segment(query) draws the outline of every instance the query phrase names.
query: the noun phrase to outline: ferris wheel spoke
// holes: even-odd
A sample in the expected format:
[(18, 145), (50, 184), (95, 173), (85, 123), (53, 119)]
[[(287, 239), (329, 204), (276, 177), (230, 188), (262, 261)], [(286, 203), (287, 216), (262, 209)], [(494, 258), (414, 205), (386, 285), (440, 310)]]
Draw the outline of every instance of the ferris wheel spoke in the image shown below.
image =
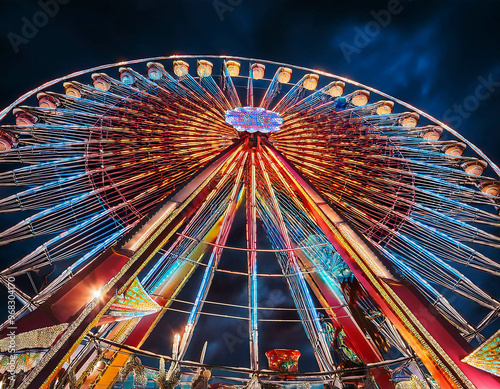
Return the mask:
[[(344, 184), (339, 184), (337, 180), (332, 180), (328, 187), (327, 191), (333, 195), (335, 193), (334, 188), (339, 186), (339, 192), (336, 196), (340, 199), (349, 186), (354, 186), (354, 192), (361, 201), (368, 203), (368, 199), (372, 198), (377, 191), (382, 195), (380, 199), (388, 197), (387, 186), (389, 182), (386, 178), (382, 178), (370, 175), (367, 177), (375, 184), (378, 180), (380, 189), (372, 188), (366, 185), (367, 176), (346, 167), (345, 163), (349, 161), (344, 160), (344, 164), (335, 169), (337, 175), (345, 170), (346, 174)], [(434, 226), (441, 226), (446, 232), (446, 225), (450, 226), (448, 231), (449, 235), (466, 242), (471, 242), (471, 236), (478, 238), (474, 238), (475, 242), (496, 247), (498, 244), (498, 238), (475, 227), (470, 226), (464, 223), (456, 222), (448, 216), (443, 215), (431, 210), (429, 210), (437, 220), (433, 220)], [(299, 169), (302, 165), (302, 171), (309, 174), (308, 170), (303, 167), (312, 164), (317, 166), (315, 172), (322, 171), (318, 169), (332, 169), (327, 162), (320, 162), (312, 157), (308, 158), (304, 154), (291, 157), (291, 161), (298, 162)], [(489, 201), (487, 194), (479, 196), (476, 191), (466, 187), (449, 184), (450, 190), (447, 194), (455, 196), (460, 193), (469, 193), (472, 200), (474, 198), (479, 199), (484, 198), (484, 202), (488, 205)], [(408, 186), (408, 184), (394, 181), (395, 188), (399, 193), (401, 187)], [(419, 207), (419, 201), (415, 202), (411, 199), (407, 199), (410, 207)], [(383, 210), (382, 206), (378, 204), (381, 202), (371, 202), (367, 208), (378, 207)], [(436, 187), (443, 191), (443, 180), (436, 181)], [(429, 223), (429, 219), (420, 217), (419, 222)], [(415, 219), (404, 215), (399, 216), (410, 221)], [(477, 223), (477, 212), (477, 210), (474, 216), (469, 217)], [(482, 211), (482, 214), (487, 215), (496, 219), (495, 216)], [(355, 162), (356, 166), (364, 167), (359, 162)], [(431, 199), (431, 204), (441, 204)], [(323, 184), (318, 184), (320, 188), (327, 187)], [(391, 209), (386, 205), (385, 213)], [(459, 173), (468, 178), (464, 171)], [(398, 173), (407, 174), (403, 169)], [(434, 196), (436, 192), (428, 192)], [(463, 227), (459, 229), (455, 229), (456, 226)], [(456, 208), (460, 203), (455, 202)], [(464, 208), (471, 208), (464, 204)], [(313, 177), (313, 182), (317, 180)], [(417, 188), (417, 197), (419, 189)]]
[[(77, 173), (69, 177), (64, 177), (37, 187), (28, 189), (0, 200), (0, 212), (12, 212), (18, 210), (40, 209), (49, 208), (58, 204), (80, 196), (86, 193), (92, 192), (93, 188), (90, 178), (93, 174), (101, 173), (101, 169), (97, 171)], [(140, 166), (136, 166), (137, 171), (127, 177), (121, 182), (130, 182), (130, 178), (134, 176), (138, 179), (144, 177), (144, 173), (141, 172)], [(145, 163), (144, 168), (148, 167)]]
[(333, 81), (321, 89), (315, 91), (310, 95), (300, 100), (286, 108), (281, 114), (286, 117), (307, 111), (313, 114), (319, 112), (335, 111), (337, 107), (338, 97), (342, 95), (345, 87), (345, 83), (338, 81)]
[[(5, 163), (20, 163), (28, 165), (34, 165), (45, 162), (79, 156), (84, 153), (89, 141), (70, 142), (66, 141), (60, 143), (56, 143), (54, 138), (54, 142), (48, 143), (39, 143), (27, 146), (7, 150), (0, 152), (0, 162)], [(12, 131), (15, 127), (8, 130)]]
[(130, 67), (120, 67), (118, 71), (120, 75), (120, 82), (125, 84), (130, 88), (136, 90), (137, 92), (141, 91), (152, 96), (157, 95), (158, 91), (161, 90), (166, 92), (165, 88), (162, 88), (156, 83), (152, 80), (144, 76)]
[[(93, 86), (97, 88), (118, 96), (124, 97), (128, 99), (139, 101), (144, 101), (155, 106), (161, 106), (164, 104), (161, 98), (155, 95), (153, 90), (144, 90), (138, 87), (136, 87), (131, 83), (126, 83), (121, 80), (118, 80), (110, 76), (106, 73), (94, 73), (92, 76)], [(122, 75), (124, 73), (119, 71)]]
[[(179, 84), (184, 86), (189, 90), (197, 95), (200, 100), (208, 102), (208, 104), (213, 105), (220, 113), (232, 108), (231, 105), (211, 76), (204, 76), (200, 77), (200, 82), (196, 81), (189, 73), (179, 76)], [(206, 89), (202, 86), (206, 86)]]
[[(42, 252), (47, 253), (49, 261), (58, 261), (58, 255), (48, 254), (52, 245), (71, 247), (68, 240), (78, 240), (77, 236), (83, 232), (88, 235), (91, 244), (96, 243), (92, 239), (92, 225), (96, 234), (102, 239), (107, 232), (103, 234), (100, 228), (108, 229), (100, 223), (106, 224), (110, 214), (120, 214), (123, 210), (131, 207), (137, 210), (135, 217), (129, 218), (128, 223), (134, 223), (141, 218), (141, 214), (145, 214), (173, 190), (167, 186), (171, 184), (168, 180), (161, 183), (149, 185), (145, 188), (140, 186), (135, 189), (136, 193), (129, 191), (123, 191), (129, 196), (128, 200), (123, 201), (112, 207), (102, 210), (102, 206), (92, 195), (104, 193), (104, 187), (99, 191), (94, 191), (61, 204), (28, 219), (2, 233), (2, 238), (12, 240), (14, 235), (28, 228), (32, 236), (64, 229), (67, 225), (72, 227), (48, 242), (34, 252)], [(52, 231), (43, 231), (43, 221), (54, 217), (59, 213), (61, 218), (59, 225), (51, 225)], [(94, 202), (94, 213), (88, 203), (82, 202), (86, 198)], [(142, 175), (141, 185), (147, 182)], [(68, 250), (64, 255), (69, 255), (72, 251)], [(112, 222), (108, 227), (114, 226)], [(68, 214), (68, 209), (73, 212)], [(58, 242), (63, 238), (63, 243)]]
[(85, 171), (85, 162), (83, 156), (74, 157), (41, 163), (34, 166), (30, 166), (19, 168), (6, 172), (0, 173), (0, 186), (34, 186), (41, 185), (45, 182), (81, 173)]
[[(414, 236), (419, 236), (420, 230), (422, 238), (432, 233), (435, 238), (434, 242), (441, 240), (450, 252), (463, 251), (469, 253), (464, 255), (464, 261), (468, 261), (470, 255), (475, 255), (474, 251), (470, 249), (463, 243), (477, 243), (497, 247), (499, 243), (498, 237), (466, 223), (454, 220), (447, 215), (426, 207), (418, 203), (414, 203), (407, 200), (408, 206), (412, 206), (412, 212), (408, 215), (393, 209), (389, 206), (385, 206), (375, 201), (370, 201), (369, 197), (373, 198), (377, 190), (369, 187), (370, 193), (365, 193), (363, 189), (355, 185), (355, 193), (359, 193), (357, 197), (352, 196), (348, 199), (340, 193), (336, 193), (332, 186), (328, 186), (329, 193), (325, 195), (338, 205), (346, 212), (351, 212), (355, 208), (366, 214), (365, 228), (370, 231), (380, 219), (391, 215), (402, 222), (407, 223), (399, 227)], [(492, 270), (498, 265), (480, 254), (476, 254), (485, 266), (484, 271), (488, 268)], [(477, 222), (474, 217), (470, 216), (471, 221)], [(389, 234), (392, 228), (386, 228)], [(323, 185), (316, 186), (322, 190)], [(454, 257), (448, 253), (446, 257)], [(368, 214), (372, 216), (368, 220)], [(382, 197), (385, 192), (381, 192)]]
[[(345, 136), (331, 136), (330, 141), (334, 139), (341, 141), (343, 140), (350, 143), (339, 150), (333, 150), (329, 143), (317, 141), (305, 143), (303, 138), (292, 138), (285, 142), (281, 138), (277, 147), (281, 150), (293, 155), (305, 152), (308, 156), (317, 158), (321, 153), (320, 149), (331, 153), (334, 151), (340, 155), (347, 157), (350, 156), (361, 156), (366, 160), (372, 159), (379, 162), (386, 161), (403, 162), (414, 163), (416, 168), (420, 166), (422, 171), (427, 166), (426, 172), (436, 168), (435, 174), (440, 174), (444, 180), (456, 181), (459, 183), (464, 183), (472, 184), (474, 178), (460, 168), (464, 163), (477, 161), (477, 159), (469, 157), (451, 157), (440, 151), (440, 144), (433, 145), (432, 149), (428, 150), (423, 149), (428, 145), (428, 141), (422, 146), (417, 143), (418, 147), (413, 148), (401, 146), (401, 142), (396, 142), (400, 144), (389, 144), (388, 142), (394, 143), (394, 138), (381, 139), (377, 138), (377, 154), (372, 154), (374, 145), (364, 144), (353, 137), (349, 137)], [(397, 146), (398, 156), (391, 155)], [(487, 177), (480, 177), (481, 181), (494, 179)], [(419, 139), (415, 142), (421, 142)]]
[[(220, 110), (224, 111), (226, 101), (222, 100), (223, 95), (218, 88), (211, 77), (202, 77), (202, 80), (206, 78), (205, 83), (209, 88), (209, 90), (204, 89), (189, 73), (180, 72), (178, 83), (180, 87), (191, 93), (190, 96), (194, 101), (198, 100), (199, 104), (206, 106), (208, 110), (217, 116)], [(120, 71), (122, 82), (126, 82), (130, 85), (133, 85), (139, 89), (145, 91), (152, 93), (157, 93), (158, 88), (162, 92), (170, 94), (169, 91), (162, 88), (156, 83), (146, 78), (139, 73), (129, 68), (121, 68)], [(159, 97), (164, 95), (160, 92)], [(213, 108), (218, 106), (219, 110)], [(209, 91), (215, 92), (215, 94), (210, 93)], [(211, 83), (209, 79), (213, 81)]]
[[(31, 126), (8, 126), (8, 131), (19, 136), (21, 142), (27, 145), (18, 149), (10, 149), (1, 153), (7, 157), (14, 157), (14, 151), (19, 150), (18, 158), (26, 157), (26, 164), (47, 160), (54, 160), (63, 157), (69, 152), (69, 155), (77, 153), (81, 148), (84, 154), (87, 145), (98, 144), (104, 144), (114, 142), (114, 139), (89, 139), (91, 132), (97, 128), (89, 125), (85, 126), (76, 125), (72, 124), (68, 125), (52, 125), (43, 123), (38, 125), (38, 123)], [(116, 131), (132, 133), (130, 129), (124, 129), (116, 128)], [(58, 150), (62, 150), (61, 154), (52, 154)], [(111, 130), (105, 127), (104, 132)], [(47, 154), (42, 154), (43, 151), (47, 151)]]
[(84, 220), (97, 212), (102, 210), (102, 206), (98, 198), (91, 193), (86, 194), (56, 205), (25, 219), (13, 226), (8, 228), (0, 233), (0, 244), (6, 244), (10, 242), (61, 231), (70, 228), (80, 221)]
[(211, 94), (218, 102), (219, 107), (224, 111), (233, 108), (231, 104), (220, 88), (218, 84), (217, 84), (212, 76), (200, 76), (200, 82), (201, 86)]
[(34, 209), (43, 209), (93, 190), (86, 174), (84, 173), (45, 184), (39, 187), (32, 188), (7, 197), (0, 200), (0, 212), (10, 212)]
[[(81, 102), (83, 99), (65, 95), (51, 94), (58, 99), (62, 107), (52, 110), (44, 110), (25, 107), (31, 113), (36, 116), (44, 115), (44, 120), (56, 124), (64, 119), (65, 112), (69, 110), (78, 116), (81, 122), (85, 122), (91, 127), (96, 121), (126, 128), (129, 124), (128, 117), (135, 117), (137, 121), (148, 122), (148, 126), (160, 130), (166, 130), (170, 128), (167, 123), (172, 120), (171, 116), (172, 108), (169, 104), (169, 100), (173, 100), (170, 91), (168, 95), (160, 94), (163, 99), (149, 103), (142, 98), (138, 100), (122, 98), (115, 101), (95, 101), (89, 100)], [(188, 121), (186, 117), (186, 123), (190, 122), (190, 127), (194, 127), (194, 123), (199, 122), (199, 129), (205, 133), (209, 133), (213, 129), (205, 124), (212, 122), (214, 128), (221, 129), (215, 134), (226, 134), (234, 136), (234, 131), (226, 126), (220, 114), (203, 99), (198, 98), (182, 107), (176, 107), (189, 113), (196, 114), (204, 108), (206, 115), (204, 121), (200, 121), (196, 115)], [(96, 89), (95, 94), (115, 95), (109, 90), (102, 90)], [(112, 85), (120, 86), (125, 85), (115, 80)], [(179, 115), (176, 122), (182, 121), (183, 117)], [(159, 89), (155, 83), (151, 83), (152, 87)], [(137, 94), (142, 92), (137, 88)], [(132, 91), (135, 88), (128, 88)]]
[(90, 218), (72, 228), (61, 233), (40, 246), (13, 265), (2, 271), (2, 275), (15, 277), (17, 275), (41, 268), (88, 252), (91, 248), (105, 241), (109, 235), (113, 234), (120, 226), (108, 220), (108, 215), (113, 210), (107, 210)]
[[(193, 162), (192, 166), (187, 167), (182, 152), (178, 153), (177, 162), (160, 160), (165, 166), (154, 166), (159, 157), (151, 155), (156, 151), (161, 154), (162, 147), (154, 147), (150, 149), (125, 150), (120, 153), (98, 154), (100, 156), (108, 156), (112, 159), (105, 159), (104, 169), (100, 168), (85, 172), (79, 172), (70, 166), (66, 177), (58, 175), (58, 179), (50, 183), (18, 193), (2, 200), (4, 211), (12, 211), (14, 206), (20, 209), (35, 209), (46, 208), (68, 200), (68, 196), (73, 192), (75, 197), (82, 195), (82, 192), (92, 193), (92, 188), (85, 186), (81, 189), (81, 185), (89, 178), (98, 179), (99, 175), (104, 174), (110, 177), (116, 176), (117, 181), (96, 188), (95, 191), (101, 195), (107, 191), (119, 188), (130, 197), (133, 192), (139, 190), (134, 182), (143, 181), (142, 184), (149, 182), (157, 188), (159, 178), (163, 175), (171, 177), (160, 184), (162, 188), (174, 186), (186, 179), (203, 165), (212, 159), (213, 151), (206, 148), (198, 150), (192, 149), (185, 153)], [(37, 177), (35, 173), (38, 169), (42, 169), (46, 166), (50, 169), (58, 164), (49, 162), (31, 167), (27, 167), (4, 173), (5, 177), (14, 177), (13, 181), (19, 185), (25, 185), (29, 182), (23, 182), (21, 172), (34, 173), (27, 175), (32, 182)], [(128, 155), (138, 158), (134, 164), (134, 170), (126, 169), (131, 163), (123, 159)], [(59, 193), (64, 194), (63, 198), (56, 196), (55, 188), (61, 189)], [(90, 157), (83, 159), (73, 158), (74, 161), (87, 161)], [(40, 180), (48, 174), (38, 174)], [(141, 159), (141, 153), (150, 156)], [(122, 162), (114, 165), (113, 162)], [(61, 169), (65, 168), (63, 163)]]
[[(381, 217), (392, 215), (403, 221), (407, 222), (408, 227), (402, 226), (417, 235), (420, 229), (425, 236), (426, 231), (436, 231), (438, 238), (450, 241), (458, 249), (469, 250), (462, 242), (469, 243), (479, 243), (486, 246), (498, 247), (500, 241), (498, 237), (460, 219), (450, 217), (450, 215), (438, 211), (415, 201), (411, 198), (405, 199), (401, 196), (396, 200), (402, 204), (406, 203), (407, 207), (413, 210), (409, 213), (404, 213), (393, 208), (390, 204), (386, 205), (377, 201), (377, 196), (381, 199), (391, 197), (391, 193), (387, 191), (388, 186), (374, 187), (358, 181), (336, 188), (334, 182), (330, 185), (325, 184), (316, 186), (322, 189), (327, 186), (329, 192), (327, 196), (339, 204), (346, 203), (341, 207), (346, 210), (350, 207), (356, 206), (362, 208), (365, 212), (370, 213), (376, 217), (377, 213)], [(342, 194), (349, 189), (353, 190), (356, 196), (352, 196), (348, 199)], [(480, 221), (476, 212), (469, 216), (470, 221), (476, 223)], [(491, 216), (491, 214), (485, 213), (486, 215)]]
[(292, 86), (282, 99), (275, 104), (272, 110), (279, 113), (283, 115), (289, 107), (295, 104), (302, 99), (305, 93), (306, 89), (304, 85), (307, 80), (311, 75), (307, 75), (302, 77), (302, 79)]
[(177, 95), (183, 98), (189, 98), (189, 91), (185, 89), (185, 87), (179, 84), (177, 80), (167, 72), (165, 70), (163, 64), (156, 62), (148, 62), (147, 64), (148, 74), (149, 78), (156, 84), (160, 86), (163, 90), (175, 93)]
[[(283, 83), (280, 80), (280, 76), (285, 69), (281, 66), (276, 72), (271, 81), (261, 101), (259, 106), (264, 108), (268, 110), (273, 101), (278, 95), (281, 89)], [(253, 71), (252, 74), (253, 76)]]
[(433, 166), (438, 169), (442, 167), (449, 168), (455, 168), (455, 169), (465, 162), (474, 160), (473, 158), (460, 156), (455, 157), (451, 157), (440, 150), (447, 144), (444, 142), (436, 142), (430, 147), (428, 142), (423, 141), (419, 139), (407, 138), (402, 140), (391, 137), (390, 139), (392, 144), (396, 145), (399, 153), (403, 158), (408, 160), (425, 162), (428, 166)]
[[(110, 235), (101, 243), (95, 246), (83, 256), (79, 258), (64, 270), (52, 281), (32, 297), (27, 297), (27, 295), (23, 293), (21, 297), (26, 303), (20, 310), (16, 311), (14, 318), (16, 322), (25, 314), (35, 309), (51, 296), (59, 290), (64, 284), (72, 279), (78, 271), (78, 270), (92, 261), (97, 256), (119, 240), (136, 225), (131, 223), (115, 233)], [(0, 331), (6, 329), (9, 325), (9, 320), (0, 326)], [(4, 278), (0, 276), (1, 280)]]
[(223, 61), (223, 68), (222, 72), (223, 88), (230, 103), (232, 108), (241, 107), (241, 103), (232, 78), (234, 76), (238, 76), (240, 69), (240, 65), (235, 63), (228, 63), (227, 61)]
[[(131, 144), (130, 139), (122, 136), (118, 137), (125, 129), (115, 128), (105, 128), (108, 135), (112, 132), (117, 132), (111, 139), (101, 140), (90, 140), (83, 142), (46, 143), (7, 150), (0, 153), (0, 160), (7, 162), (17, 162), (30, 165), (48, 166), (48, 162), (55, 163), (59, 161), (63, 162), (73, 157), (106, 159), (108, 163), (128, 156), (137, 159), (136, 155), (157, 156), (163, 155), (174, 146), (179, 150), (179, 155), (189, 155), (192, 149), (197, 152), (203, 149), (207, 152), (212, 151), (207, 145), (215, 145), (217, 149), (231, 145), (228, 141), (220, 141), (218, 136), (205, 135), (205, 140), (201, 141), (196, 134), (183, 134), (182, 140), (170, 139), (163, 143), (160, 136), (141, 138), (138, 142)], [(48, 132), (54, 132), (55, 128), (50, 126), (43, 129)], [(87, 153), (87, 147), (95, 153)], [(100, 151), (101, 146), (105, 148), (106, 152)], [(29, 171), (30, 167), (25, 167), (24, 170)], [(131, 134), (131, 130), (126, 130)]]
[[(363, 115), (374, 112), (381, 103), (361, 106), (349, 105), (354, 97), (361, 92), (357, 91), (340, 98), (344, 90), (345, 84), (340, 81), (333, 81), (321, 89), (317, 90), (319, 75), (312, 73), (304, 75), (296, 84), (295, 83), (276, 105), (273, 110), (282, 114), (282, 116), (294, 122), (293, 118), (297, 116), (297, 114), (306, 112), (310, 115), (326, 115), (330, 113), (335, 113), (340, 116), (351, 117), (352, 114)], [(280, 68), (280, 77), (292, 69)], [(313, 92), (305, 98), (304, 96), (308, 90)], [(343, 111), (339, 112), (340, 107)]]
[(34, 297), (34, 301), (39, 304), (44, 301), (59, 289), (63, 285), (68, 281), (72, 279), (79, 270), (108, 248), (118, 241), (136, 225), (137, 223), (131, 223), (119, 229), (114, 233), (109, 234), (101, 243), (95, 245), (87, 252), (76, 260), (58, 275), (54, 280), (41, 290), (39, 294)]
[(159, 104), (158, 100), (144, 98), (140, 100), (134, 99), (134, 95), (126, 96), (114, 93), (110, 90), (97, 88), (93, 86), (73, 82), (65, 84), (65, 94), (51, 91), (44, 92), (56, 102), (55, 106), (50, 107), (56, 112), (61, 109), (84, 113), (86, 112), (104, 115), (109, 112), (120, 112), (125, 113), (128, 111), (139, 114), (154, 111)]
[[(431, 177), (426, 177), (426, 184), (413, 187), (403, 182), (394, 181), (388, 178), (369, 177), (373, 185), (385, 187), (389, 185), (396, 188), (401, 187), (412, 188), (415, 192), (415, 198), (412, 202), (413, 206), (417, 208), (420, 206), (454, 217), (458, 217), (458, 220), (496, 225), (500, 220), (499, 216), (471, 205), (471, 203), (479, 205), (491, 205), (486, 196), (481, 195), (467, 187), (453, 186), (447, 185), (443, 183), (444, 188), (437, 188), (438, 180), (434, 183)], [(413, 174), (409, 177), (419, 181), (424, 178)], [(357, 177), (361, 178), (363, 174), (357, 174), (353, 172), (350, 177)], [(404, 171), (397, 171), (398, 175), (404, 173)], [(323, 192), (328, 193), (326, 187)], [(340, 198), (340, 193), (336, 195)]]
[(405, 275), (423, 294), (444, 317), (460, 330), (463, 335), (476, 331), (476, 328), (456, 310), (444, 296), (440, 293), (428, 282), (423, 278), (413, 269), (409, 267), (390, 251), (379, 245), (377, 245), (373, 242), (379, 250), (389, 257), (401, 273)]
[[(438, 168), (434, 165), (428, 164), (423, 162), (411, 160), (406, 160), (410, 169), (417, 178), (421, 176), (421, 182), (416, 183), (418, 184), (425, 185), (424, 181), (429, 180), (428, 186), (433, 184), (433, 189), (437, 191), (439, 190), (438, 183), (442, 182), (444, 187), (442, 191), (448, 188), (462, 192), (466, 191), (470, 193), (476, 193), (479, 198), (481, 195), (478, 191), (471, 188), (472, 185), (485, 180), (489, 180), (488, 177), (473, 176), (461, 170), (447, 167), (442, 167)], [(470, 201), (474, 200), (474, 196), (470, 195)]]
[[(131, 113), (142, 115), (146, 113), (153, 113), (157, 116), (160, 115), (159, 109), (168, 107), (168, 100), (164, 101), (157, 97), (150, 95), (145, 95), (136, 89), (128, 88), (128, 95), (123, 95), (114, 93), (108, 88), (108, 84), (104, 83), (98, 84), (100, 88), (93, 86), (82, 84), (74, 81), (65, 84), (65, 94), (63, 95), (52, 92), (47, 92), (58, 100), (61, 107), (79, 112), (87, 112), (87, 111), (104, 114), (108, 112), (114, 112), (126, 114)], [(115, 85), (126, 87), (125, 85), (115, 80)], [(169, 111), (167, 108), (163, 114), (168, 115)]]
[(47, 91), (46, 94), (51, 97), (57, 103), (51, 108), (56, 116), (60, 110), (68, 110), (78, 112), (82, 114), (87, 113), (92, 113), (98, 115), (110, 115), (111, 113), (120, 114), (128, 114), (132, 113), (139, 116), (149, 112), (155, 112), (161, 103), (158, 100), (146, 97), (137, 101), (131, 96), (124, 96), (114, 93), (110, 90), (95, 88), (81, 84), (72, 84), (71, 88), (79, 87), (78, 95), (85, 91), (86, 93), (79, 97), (68, 93), (68, 87), (65, 94)]
[[(428, 250), (433, 253), (436, 258), (441, 258), (449, 262), (455, 262), (494, 274), (498, 274), (498, 263), (464, 244), (440, 232), (435, 229), (416, 222), (413, 218), (406, 218), (407, 221), (396, 229), (387, 226), (379, 222), (379, 218), (374, 218), (372, 204), (368, 203), (365, 213), (359, 212), (355, 218), (360, 226), (360, 230), (370, 232), (365, 234), (367, 238), (379, 244), (400, 249), (406, 245), (417, 244), (423, 249)], [(351, 199), (350, 201), (345, 201), (338, 203), (343, 211), (346, 212), (353, 208), (360, 209), (360, 205)], [(404, 237), (402, 241), (393, 237)], [(387, 212), (381, 212), (381, 215), (387, 215)], [(368, 214), (370, 211), (372, 215)]]
[[(318, 156), (323, 155), (328, 159), (329, 154), (332, 156), (341, 156), (344, 158), (343, 163), (353, 163), (359, 166), (363, 166), (363, 161), (345, 159), (350, 156), (357, 159), (361, 158), (367, 161), (371, 160), (375, 163), (393, 162), (395, 170), (397, 163), (404, 163), (408, 165), (407, 174), (425, 174), (425, 176), (430, 176), (446, 184), (448, 182), (463, 185), (470, 185), (477, 182), (488, 181), (495, 181), (492, 178), (472, 176), (463, 170), (457, 168), (457, 162), (452, 162), (446, 166), (438, 167), (434, 164), (428, 163), (429, 158), (422, 157), (421, 161), (410, 158), (402, 158), (404, 153), (398, 156), (390, 155), (391, 150), (394, 150), (394, 145), (381, 144), (377, 144), (377, 150), (382, 151), (387, 150), (386, 156), (381, 153), (376, 154), (372, 154), (373, 145), (359, 143), (354, 139), (345, 138), (345, 140), (352, 144), (344, 146), (341, 150), (335, 150), (326, 142), (311, 140), (307, 143), (303, 139), (283, 142), (280, 138), (277, 144), (277, 148), (283, 151), (285, 155), (300, 156), (318, 164), (325, 163), (317, 159)], [(472, 158), (466, 158), (463, 162), (475, 162), (479, 160)], [(318, 151), (318, 147), (323, 148), (325, 152)], [(448, 158), (443, 154), (436, 154), (437, 155), (443, 155), (443, 159)], [(346, 137), (339, 137), (340, 140)], [(398, 155), (401, 148), (398, 148)], [(368, 153), (362, 151), (364, 150), (368, 151)]]
[(437, 284), (447, 288), (490, 309), (495, 309), (500, 303), (494, 299), (478, 287), (462, 273), (455, 269), (432, 252), (420, 245), (410, 238), (398, 232), (393, 239), (386, 247), (396, 254), (399, 254), (399, 258), (409, 267), (417, 271), (425, 278)]
[[(257, 268), (257, 217), (256, 192), (257, 188), (256, 179), (256, 160), (255, 153), (251, 152), (246, 179), (246, 238), (248, 251), (247, 255), (248, 287), (248, 308), (250, 322), (249, 329), (250, 357), (250, 368), (255, 371), (259, 370), (259, 357), (258, 336), (259, 332), (258, 325), (258, 291)], [(251, 76), (248, 81), (251, 82)]]
[[(390, 216), (399, 218), (402, 222), (397, 228), (385, 226), (379, 227), (388, 233), (401, 231), (419, 242), (425, 247), (431, 247), (433, 252), (450, 261), (454, 261), (468, 266), (472, 266), (481, 270), (493, 273), (498, 273), (498, 264), (470, 247), (463, 243), (478, 243), (498, 248), (498, 238), (464, 223), (447, 223), (447, 219), (443, 218), (439, 219), (439, 215), (434, 212), (429, 219), (428, 215), (419, 216), (417, 211), (413, 210), (411, 214), (406, 215), (381, 205), (358, 198), (358, 205), (353, 197), (349, 200), (343, 200), (343, 209), (347, 211), (351, 207), (358, 207), (362, 204), (366, 205), (365, 212), (370, 212), (372, 216), (366, 215), (365, 220), (369, 232), (379, 223), (380, 216)], [(380, 210), (378, 218), (373, 210)]]
[(147, 64), (148, 72), (148, 78), (128, 67), (124, 67), (119, 69), (121, 81), (132, 87), (142, 90), (157, 96), (166, 97), (167, 101), (171, 99), (168, 96), (172, 93), (186, 97), (190, 96), (189, 89), (165, 71), (163, 65), (151, 62)]
[(93, 111), (90, 109), (87, 111), (80, 111), (62, 108), (54, 109), (30, 107), (31, 106), (23, 106), (18, 108), (24, 112), (29, 113), (45, 123), (51, 125), (66, 125), (74, 123), (75, 121), (87, 126), (93, 126), (96, 122), (108, 123), (111, 125), (119, 125), (124, 126), (128, 124), (126, 119), (115, 114), (115, 112), (108, 112), (104, 115), (98, 112)]

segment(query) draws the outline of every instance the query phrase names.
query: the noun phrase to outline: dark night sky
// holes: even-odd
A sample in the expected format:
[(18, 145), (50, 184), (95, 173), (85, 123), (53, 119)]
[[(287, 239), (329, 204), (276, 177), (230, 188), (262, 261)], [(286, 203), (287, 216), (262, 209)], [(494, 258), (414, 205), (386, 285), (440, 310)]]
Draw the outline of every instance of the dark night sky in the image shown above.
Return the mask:
[[(324, 70), (367, 84), (401, 99), (447, 122), (477, 145), (499, 165), (500, 161), (500, 133), (497, 116), (500, 110), (500, 1), (403, 1), (391, 15), (387, 1), (334, 1), (236, 0), (90, 1), (66, 0), (38, 31), (17, 46), (17, 52), (9, 41), (12, 33), (21, 36), (26, 20), (31, 21), (42, 8), (38, 1), (2, 1), (0, 5), (0, 108), (5, 107), (23, 93), (47, 81), (74, 71), (117, 61), (172, 54), (225, 54), (267, 59)], [(474, 98), (481, 80), (492, 80), (489, 97)], [(478, 102), (456, 114), (459, 104)], [(217, 4), (235, 4), (224, 11), (217, 12)], [(349, 56), (345, 55), (346, 50), (353, 50)], [(377, 15), (386, 15), (382, 21)]]

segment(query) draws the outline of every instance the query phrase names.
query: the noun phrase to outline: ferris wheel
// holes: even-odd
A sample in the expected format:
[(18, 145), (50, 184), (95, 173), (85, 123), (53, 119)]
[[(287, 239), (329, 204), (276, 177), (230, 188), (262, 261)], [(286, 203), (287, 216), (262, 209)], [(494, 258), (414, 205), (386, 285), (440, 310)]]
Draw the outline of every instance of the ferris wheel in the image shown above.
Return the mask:
[[(28, 92), (0, 113), (0, 184), (2, 188), (0, 245), (6, 245), (0, 279), (9, 297), (9, 317), (0, 330), (1, 385), (24, 388), (182, 387), (201, 388), (222, 386), (276, 388), (323, 386), (334, 388), (500, 388), (498, 359), (500, 334), (492, 328), (500, 313), (500, 301), (477, 280), (499, 276), (500, 168), (462, 135), (419, 109), (375, 89), (330, 73), (263, 60), (214, 56), (173, 56), (137, 60), (102, 66), (61, 77)], [(301, 351), (315, 360), (314, 368), (303, 371), (297, 366)], [(245, 354), (217, 351), (217, 340), (230, 348), (244, 343)], [(299, 327), (308, 345), (294, 340)], [(310, 350), (294, 350), (296, 343)], [(285, 288), (272, 288), (276, 281)]]

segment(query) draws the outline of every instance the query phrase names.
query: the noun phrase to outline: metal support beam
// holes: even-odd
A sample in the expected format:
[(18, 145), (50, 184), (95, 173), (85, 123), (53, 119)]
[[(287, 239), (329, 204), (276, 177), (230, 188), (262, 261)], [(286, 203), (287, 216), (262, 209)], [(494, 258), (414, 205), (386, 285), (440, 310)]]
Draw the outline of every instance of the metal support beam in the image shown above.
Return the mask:
[(256, 199), (256, 180), (255, 153), (250, 151), (250, 156), (249, 167), (247, 171), (246, 196), (246, 223), (247, 247), (249, 250), (247, 254), (248, 268), (248, 300), (250, 324), (249, 329), (250, 353), (250, 365), (252, 370), (257, 371), (259, 367), (258, 338), (258, 296), (257, 273), (257, 250)]

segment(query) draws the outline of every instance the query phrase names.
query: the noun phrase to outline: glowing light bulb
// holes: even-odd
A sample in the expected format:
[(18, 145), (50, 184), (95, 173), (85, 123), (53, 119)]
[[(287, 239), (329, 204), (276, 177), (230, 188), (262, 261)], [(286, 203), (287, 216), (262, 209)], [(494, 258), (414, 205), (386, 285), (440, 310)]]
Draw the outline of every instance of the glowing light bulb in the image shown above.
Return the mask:
[(106, 366), (105, 362), (101, 360), (99, 361), (98, 361), (94, 368), (94, 370), (99, 371), (103, 371)]
[(179, 350), (180, 340), (181, 338), (179, 334), (175, 334), (174, 336), (174, 340), (172, 353), (172, 357), (173, 359), (177, 359), (178, 354)]

